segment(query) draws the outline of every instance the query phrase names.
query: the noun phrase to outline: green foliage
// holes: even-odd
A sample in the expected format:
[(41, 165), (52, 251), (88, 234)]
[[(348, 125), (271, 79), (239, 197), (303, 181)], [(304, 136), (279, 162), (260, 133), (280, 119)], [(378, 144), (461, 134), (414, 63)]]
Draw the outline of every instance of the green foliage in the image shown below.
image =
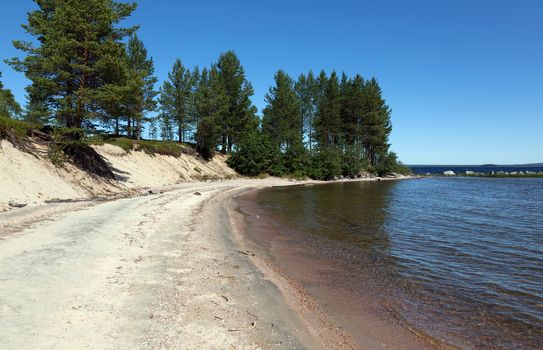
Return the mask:
[(317, 110), (317, 103), (316, 105), (318, 86), (312, 71), (309, 71), (308, 75), (302, 74), (300, 75), (295, 85), (295, 90), (299, 101), (300, 115), (301, 120), (299, 124), (300, 126), (300, 139), (303, 140), (306, 134), (309, 148), (309, 153), (311, 153), (314, 134), (313, 126)]
[(333, 71), (323, 87), (323, 95), (319, 98), (318, 115), (315, 121), (316, 138), (320, 145), (336, 145), (340, 144), (342, 137), (341, 131), (342, 127), (341, 113), (342, 101), (337, 74)]
[(32, 129), (40, 129), (41, 127), (40, 125), (33, 123), (26, 122), (21, 120), (14, 119), (4, 116), (0, 116), (0, 139), (4, 139), (8, 137), (8, 133), (15, 134), (17, 137), (24, 138), (28, 137)]
[(289, 145), (302, 142), (300, 131), (302, 122), (299, 99), (294, 89), (294, 81), (284, 72), (280, 69), (275, 76), (275, 86), (271, 88), (265, 98), (267, 105), (263, 111), (262, 130), (270, 139), (273, 143), (279, 147), (289, 147)]
[[(160, 112), (157, 116), (147, 117), (157, 106), (155, 89), (154, 64), (141, 40), (135, 35), (136, 27), (123, 28), (118, 25), (135, 10), (135, 3), (110, 0), (36, 0), (37, 8), (29, 13), (25, 31), (36, 39), (32, 42), (15, 41), (14, 46), (27, 54), (23, 59), (13, 58), (9, 62), (14, 68), (24, 73), (31, 82), (27, 89), (28, 99), (24, 120), (73, 128), (84, 128), (90, 135), (113, 131), (115, 137), (97, 138), (90, 142), (106, 142), (118, 145), (127, 152), (138, 149), (150, 154), (181, 155), (194, 149), (181, 143), (194, 139), (196, 151), (209, 160), (217, 150), (230, 154), (229, 164), (241, 174), (255, 176), (264, 173), (279, 176), (287, 174), (298, 177), (309, 176), (319, 179), (329, 179), (339, 176), (355, 177), (363, 170), (375, 171), (381, 174), (409, 172), (389, 149), (389, 136), (392, 130), (391, 113), (376, 79), (364, 80), (359, 74), (352, 77), (322, 71), (316, 76), (311, 72), (299, 76), (296, 82), (281, 69), (275, 74), (274, 83), (265, 98), (266, 105), (261, 121), (251, 100), (254, 90), (239, 59), (233, 51), (224, 52), (210, 68), (188, 70), (177, 58), (160, 91)], [(90, 140), (76, 137), (74, 129), (55, 129), (55, 142), (50, 154), (58, 164), (66, 154), (82, 161), (88, 157), (98, 172), (104, 171), (100, 162), (85, 145)], [(0, 81), (0, 118), (0, 138), (6, 129), (13, 135), (27, 135), (27, 124), (8, 123), (4, 118), (20, 116), (21, 110), (10, 91), (4, 89)], [(149, 135), (154, 140), (160, 135), (163, 141), (141, 140), (144, 125), (149, 125)], [(173, 142), (176, 133), (180, 144)]]
[(228, 165), (242, 175), (249, 176), (257, 176), (263, 173), (269, 173), (276, 176), (280, 176), (284, 174), (284, 170), (278, 153), (272, 144), (269, 138), (258, 133), (254, 132), (245, 137), (238, 145), (237, 151), (230, 156), (227, 161)]
[(251, 83), (247, 80), (244, 69), (234, 51), (229, 51), (221, 54), (215, 67), (217, 71), (219, 83), (224, 91), (226, 98), (220, 102), (224, 104), (220, 109), (225, 110), (218, 121), (221, 128), (221, 151), (224, 153), (231, 153), (234, 147), (248, 134), (255, 131), (259, 122), (256, 116), (256, 110), (250, 98), (254, 93)]
[(179, 157), (183, 154), (192, 153), (191, 148), (179, 143), (170, 141), (161, 141), (147, 140), (143, 140), (139, 142), (139, 146), (144, 152), (148, 154), (153, 155), (157, 154), (170, 156), (175, 157)]
[(286, 173), (290, 176), (298, 178), (304, 177), (309, 175), (310, 171), (311, 161), (310, 156), (308, 151), (301, 142), (296, 142), (289, 146), (286, 150), (282, 156), (282, 163)]
[(372, 166), (377, 166), (380, 158), (387, 155), (389, 148), (388, 139), (392, 129), (390, 118), (390, 109), (386, 104), (382, 97), (382, 93), (376, 79), (372, 79), (364, 85), (364, 114), (361, 127), (362, 129), (362, 142), (364, 146), (366, 154)]
[(375, 78), (366, 82), (359, 74), (352, 79), (343, 73), (340, 80), (334, 71), (328, 77), (323, 70), (316, 79), (311, 72), (307, 76), (302, 74), (296, 83), (284, 72), (280, 70), (275, 74), (275, 85), (271, 87), (266, 97), (267, 105), (263, 111), (262, 126), (262, 134), (271, 145), (271, 155), (256, 160), (246, 155), (256, 152), (256, 144), (252, 145), (243, 157), (233, 157), (237, 169), (253, 174), (260, 169), (272, 175), (310, 176), (316, 179), (331, 179), (341, 176), (352, 178), (356, 177), (363, 171), (379, 172), (383, 174), (392, 172), (401, 173), (410, 172), (407, 168), (399, 163), (395, 155), (389, 152), (388, 138), (391, 131), (390, 110), (382, 96), (381, 90)]
[(90, 143), (95, 144), (101, 144), (105, 143), (117, 146), (123, 149), (127, 153), (134, 151), (142, 151), (150, 155), (155, 155), (157, 154), (178, 157), (184, 154), (194, 154), (194, 148), (190, 145), (171, 141), (143, 140), (138, 141), (127, 137), (113, 137), (105, 135), (107, 136), (97, 137), (90, 140)]
[(191, 113), (193, 92), (193, 88), (196, 84), (197, 76), (188, 69), (184, 67), (180, 59), (177, 59), (168, 75), (168, 80), (165, 81), (161, 89), (160, 96), (160, 102), (163, 118), (168, 118), (171, 124), (177, 123), (178, 129), (178, 138), (179, 142), (184, 142), (186, 133), (195, 123), (194, 117)]
[[(15, 118), (20, 115), (22, 111), (20, 106), (15, 99), (10, 89), (4, 89), (2, 82), (0, 80), (0, 117), (11, 118)], [(2, 76), (1, 71), (0, 73), (0, 79)]]
[(312, 160), (312, 164), (310, 176), (315, 179), (322, 180), (330, 180), (341, 175), (343, 170), (342, 157), (341, 149), (338, 146), (332, 145), (320, 146), (317, 151)]
[(223, 115), (227, 113), (228, 109), (227, 103), (228, 99), (226, 91), (219, 77), (219, 73), (216, 67), (212, 67), (210, 71), (206, 68), (203, 69), (196, 87), (194, 98), (194, 111), (197, 119), (196, 142), (197, 151), (207, 160), (212, 157), (220, 140), (223, 129), (221, 119)]
[(132, 13), (136, 6), (132, 3), (117, 2), (110, 0), (83, 0), (61, 1), (44, 0), (36, 2), (39, 8), (28, 13), (28, 24), (23, 26), (28, 33), (36, 38), (37, 45), (22, 41), (14, 41), (14, 46), (28, 55), (22, 60), (17, 58), (8, 61), (14, 68), (23, 72), (32, 83), (27, 89), (30, 101), (28, 107), (33, 112), (42, 112), (54, 114), (59, 124), (63, 124), (69, 127), (81, 127), (84, 121), (89, 120), (103, 107), (100, 90), (110, 79), (109, 73), (119, 70), (117, 58), (123, 50), (122, 39), (135, 28), (120, 28), (116, 25)]
[(106, 138), (96, 138), (98, 139), (91, 141), (95, 144), (100, 144), (107, 143), (122, 148), (126, 153), (130, 153), (133, 149), (134, 145), (134, 140), (129, 138), (123, 137), (114, 137), (110, 138), (108, 137)]
[(127, 101), (128, 110), (135, 120), (136, 125), (135, 130), (135, 134), (138, 141), (141, 137), (142, 129), (142, 123), (147, 112), (154, 111), (156, 107), (155, 97), (157, 93), (154, 89), (154, 84), (158, 81), (154, 76), (154, 66), (153, 59), (147, 57), (147, 52), (142, 41), (134, 33), (128, 42), (127, 49), (127, 58), (129, 70), (128, 79), (128, 84), (130, 96)]
[(342, 173), (345, 177), (354, 178), (358, 176), (362, 171), (368, 169), (368, 160), (362, 156), (362, 152), (360, 147), (354, 146), (348, 146), (344, 152), (342, 164), (343, 164), (343, 169)]
[(394, 173), (399, 174), (408, 175), (412, 173), (411, 169), (400, 162), (398, 160), (396, 153), (392, 152), (388, 152), (386, 155), (381, 158), (376, 168), (377, 173), (381, 176), (388, 175)]

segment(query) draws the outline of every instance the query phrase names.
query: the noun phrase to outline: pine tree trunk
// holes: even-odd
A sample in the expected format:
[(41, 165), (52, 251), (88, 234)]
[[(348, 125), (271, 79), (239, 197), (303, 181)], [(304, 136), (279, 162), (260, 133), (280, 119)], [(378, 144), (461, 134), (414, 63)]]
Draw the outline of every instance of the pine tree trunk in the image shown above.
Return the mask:
[(312, 153), (312, 129), (310, 126), (309, 131), (309, 152), (311, 156)]
[(223, 135), (222, 138), (222, 145), (221, 152), (224, 154), (228, 153), (227, 152), (227, 146), (226, 135)]
[(115, 117), (115, 136), (119, 136), (119, 118), (117, 117)]

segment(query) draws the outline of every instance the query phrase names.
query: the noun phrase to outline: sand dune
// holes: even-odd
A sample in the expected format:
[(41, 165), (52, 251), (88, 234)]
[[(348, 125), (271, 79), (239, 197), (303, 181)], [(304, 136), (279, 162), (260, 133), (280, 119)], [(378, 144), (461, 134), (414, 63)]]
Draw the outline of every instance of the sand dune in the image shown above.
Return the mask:
[(67, 162), (61, 167), (55, 167), (49, 160), (42, 156), (25, 153), (15, 148), (8, 141), (0, 141), (0, 172), (2, 181), (0, 181), (0, 211), (8, 210), (16, 205), (37, 205), (54, 199), (68, 200), (87, 198), (95, 196), (110, 196), (114, 194), (124, 194), (146, 188), (154, 188), (173, 185), (182, 182), (195, 181), (207, 178), (220, 179), (235, 177), (235, 172), (226, 165), (224, 156), (218, 155), (209, 161), (188, 155), (183, 155), (177, 158), (169, 156), (159, 155), (152, 156), (145, 153), (134, 151), (128, 154), (119, 147), (107, 144), (100, 146), (94, 146), (98, 153), (105, 157), (113, 169), (116, 176), (116, 181), (109, 181), (90, 175)]

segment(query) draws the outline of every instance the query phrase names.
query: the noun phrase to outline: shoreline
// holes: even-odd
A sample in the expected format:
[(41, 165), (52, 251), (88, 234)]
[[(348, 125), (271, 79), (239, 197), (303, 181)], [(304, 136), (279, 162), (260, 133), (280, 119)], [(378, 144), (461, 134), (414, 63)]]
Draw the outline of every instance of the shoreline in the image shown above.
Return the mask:
[[(0, 272), (4, 277), (0, 284), (0, 322), (10, 326), (0, 329), (0, 340), (5, 347), (23, 349), (42, 348), (69, 349), (86, 347), (93, 348), (174, 348), (181, 343), (185, 349), (240, 347), (248, 349), (271, 348), (353, 348), (348, 337), (323, 318), (323, 323), (312, 328), (306, 322), (312, 311), (308, 301), (302, 304), (307, 313), (298, 312), (296, 299), (286, 299), (284, 290), (293, 287), (289, 281), (271, 278), (253, 261), (259, 257), (246, 250), (227, 211), (235, 196), (253, 189), (320, 183), (311, 181), (302, 182), (271, 178), (260, 180), (245, 179), (205, 183), (199, 182), (179, 184), (168, 191), (96, 203), (56, 204), (34, 208), (19, 209), (0, 214), (0, 220), (11, 214), (10, 233), (0, 227)], [(34, 329), (30, 334), (24, 329)], [(15, 215), (20, 209), (21, 217)]]
[[(263, 212), (257, 211), (254, 196), (265, 188), (242, 191), (230, 199), (227, 208), (239, 242), (247, 249), (259, 252), (250, 256), (252, 262), (274, 283), (279, 287), (286, 301), (293, 310), (302, 317), (310, 332), (328, 349), (380, 349), (384, 347), (392, 349), (455, 349), (414, 328), (384, 307), (374, 305), (377, 299), (370, 296), (363, 301), (362, 313), (358, 318), (357, 327), (349, 324), (352, 319), (344, 318), (340, 311), (335, 311), (333, 305), (348, 313), (350, 312), (348, 304), (334, 302), (334, 298), (340, 295), (347, 300), (355, 300), (347, 293), (333, 294), (339, 291), (330, 292), (307, 287), (308, 281), (316, 281), (319, 277), (318, 272), (326, 274), (337, 268), (332, 264), (324, 263), (306, 250), (304, 244), (295, 242), (297, 238), (291, 239), (280, 235), (268, 223), (262, 224), (266, 219)], [(307, 274), (305, 269), (298, 266), (318, 266), (315, 271), (317, 275)], [(269, 233), (273, 231), (279, 237), (270, 239)], [(332, 299), (322, 296), (335, 295)], [(295, 259), (289, 256), (296, 255)]]

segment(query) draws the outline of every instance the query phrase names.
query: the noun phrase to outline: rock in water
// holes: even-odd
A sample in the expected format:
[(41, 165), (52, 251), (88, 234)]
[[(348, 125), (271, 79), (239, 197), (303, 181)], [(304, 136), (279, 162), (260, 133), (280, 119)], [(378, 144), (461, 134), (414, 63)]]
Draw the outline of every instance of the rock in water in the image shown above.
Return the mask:
[(473, 171), (466, 171), (465, 174), (468, 175), (475, 175), (475, 172)]
[(450, 171), (445, 171), (443, 174), (443, 175), (448, 176), (455, 176), (455, 173), (454, 172), (449, 170)]

